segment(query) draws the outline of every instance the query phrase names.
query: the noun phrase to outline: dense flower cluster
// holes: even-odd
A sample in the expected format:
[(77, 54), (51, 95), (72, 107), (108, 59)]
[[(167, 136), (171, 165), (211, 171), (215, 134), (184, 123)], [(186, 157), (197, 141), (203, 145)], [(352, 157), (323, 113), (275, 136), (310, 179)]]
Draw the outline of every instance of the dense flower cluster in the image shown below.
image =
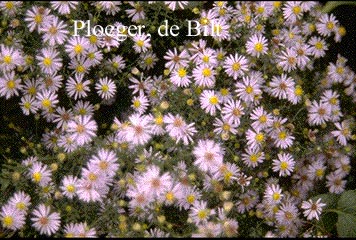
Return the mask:
[[(319, 199), (315, 202), (309, 198), (323, 191), (339, 194), (344, 191), (350, 170), (351, 142), (355, 140), (352, 130), (355, 124), (350, 112), (341, 102), (356, 102), (356, 74), (347, 65), (347, 59), (338, 54), (336, 62), (323, 63), (330, 43), (339, 42), (346, 32), (333, 15), (320, 12), (320, 3), (295, 1), (281, 2), (207, 2), (169, 1), (130, 2), (110, 1), (88, 2), (62, 2), (53, 1), (32, 3), (14, 2), (0, 2), (0, 11), (7, 23), (0, 42), (0, 96), (5, 99), (16, 98), (23, 114), (43, 118), (49, 125), (41, 140), (47, 154), (35, 153), (21, 160), (17, 171), (22, 173), (20, 182), (3, 201), (0, 216), (2, 227), (7, 230), (51, 236), (152, 236), (234, 237), (251, 234), (250, 229), (260, 226), (258, 234), (265, 236), (296, 237), (311, 229), (315, 234), (319, 229), (310, 228), (310, 221), (317, 221), (325, 204)], [(109, 36), (73, 36), (73, 19), (80, 18), (118, 26), (138, 23), (147, 25), (143, 33), (121, 41)], [(176, 42), (154, 35), (165, 17), (173, 21), (183, 13), (190, 14), (210, 36), (185, 37), (182, 31)], [(100, 106), (110, 106), (121, 101), (119, 89), (123, 87), (132, 94), (131, 105), (125, 113), (115, 112), (115, 119), (106, 119), (106, 124), (111, 125), (110, 131), (100, 135), (97, 112)], [(184, 30), (184, 19), (178, 20)]]

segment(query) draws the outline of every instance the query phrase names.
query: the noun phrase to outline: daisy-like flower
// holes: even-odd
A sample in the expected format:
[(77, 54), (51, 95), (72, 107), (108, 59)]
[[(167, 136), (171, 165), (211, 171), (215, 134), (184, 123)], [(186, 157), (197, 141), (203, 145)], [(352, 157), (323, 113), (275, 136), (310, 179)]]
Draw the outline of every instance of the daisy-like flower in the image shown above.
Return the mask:
[(97, 154), (92, 156), (93, 157), (89, 160), (89, 164), (93, 165), (95, 170), (96, 168), (99, 172), (99, 174), (104, 174), (108, 176), (109, 178), (114, 177), (119, 167), (119, 165), (117, 162), (118, 159), (115, 153), (115, 152), (101, 148), (101, 149), (98, 150)]
[(71, 138), (80, 146), (90, 142), (92, 138), (96, 136), (96, 132), (98, 127), (96, 122), (91, 116), (85, 115), (83, 116), (76, 116), (73, 120), (69, 121), (67, 127), (68, 125), (67, 131), (70, 135), (71, 133)]
[(83, 79), (82, 75), (78, 75), (76, 74), (74, 78), (70, 76), (66, 84), (66, 91), (69, 97), (71, 97), (75, 100), (82, 98), (85, 98), (90, 90), (89, 86), (90, 84), (90, 80), (87, 80), (83, 81)]
[(258, 193), (253, 190), (248, 190), (248, 191), (244, 193), (239, 196), (239, 200), (237, 202), (237, 211), (242, 214), (248, 211), (254, 207), (258, 201)]
[[(87, 203), (92, 202), (102, 201), (102, 196), (105, 196), (100, 194), (99, 189), (95, 187), (89, 179), (79, 179), (78, 182), (77, 195), (79, 199)], [(101, 184), (104, 182), (102, 181), (99, 183)]]
[(286, 21), (291, 23), (292, 24), (301, 19), (303, 15), (304, 9), (302, 3), (303, 2), (295, 1), (289, 1), (285, 3), (282, 9), (283, 11), (283, 16)]
[(11, 98), (13, 96), (18, 96), (19, 94), (19, 90), (21, 90), (23, 86), (22, 87), (21, 81), (22, 80), (17, 77), (15, 77), (15, 72), (13, 71), (9, 71), (11, 72), (5, 72), (3, 76), (4, 77), (0, 77), (0, 96), (2, 96), (6, 98), (7, 99)]
[(270, 90), (270, 94), (274, 97), (278, 98), (279, 99), (288, 99), (288, 96), (294, 91), (295, 87), (295, 83), (293, 79), (285, 74), (280, 75), (282, 76), (273, 76), (272, 80), (269, 84)]
[(77, 115), (83, 115), (81, 116), (88, 115), (93, 115), (94, 109), (94, 107), (90, 102), (86, 101), (79, 100), (74, 106), (73, 109), (74, 114)]
[(294, 136), (290, 135), (286, 128), (281, 128), (273, 132), (271, 136), (274, 140), (275, 145), (280, 148), (285, 149), (293, 145)]
[(106, 100), (110, 99), (114, 97), (116, 93), (116, 86), (113, 80), (109, 79), (106, 77), (104, 78), (99, 79), (99, 82), (95, 84), (95, 88), (97, 91), (98, 95), (102, 98)]
[(230, 54), (225, 60), (223, 66), (225, 70), (225, 72), (229, 75), (227, 76), (233, 77), (234, 80), (237, 80), (238, 77), (240, 77), (244, 76), (246, 71), (248, 71), (248, 65), (249, 63), (247, 59), (242, 55), (235, 53), (235, 55)]
[(61, 128), (65, 129), (69, 121), (73, 119), (74, 115), (72, 111), (72, 109), (67, 110), (63, 107), (57, 107), (54, 119), (53, 120), (54, 123), (57, 123), (57, 128)]
[(268, 184), (266, 188), (264, 194), (264, 198), (268, 203), (273, 204), (277, 204), (281, 202), (281, 201), (284, 196), (284, 194), (282, 194), (282, 190), (278, 184)]
[(288, 153), (282, 153), (277, 155), (278, 157), (278, 159), (274, 159), (272, 163), (273, 166), (272, 169), (275, 172), (279, 172), (279, 176), (289, 176), (293, 172), (295, 164), (295, 161), (292, 155)]
[(341, 193), (345, 190), (346, 180), (341, 180), (343, 179), (342, 175), (339, 174), (335, 172), (332, 172), (326, 176), (327, 181), (326, 182), (326, 187), (328, 187), (330, 193), (340, 194)]
[(216, 65), (217, 67), (217, 61), (216, 52), (214, 49), (210, 48), (206, 48), (199, 52), (198, 55), (196, 59), (196, 63), (197, 65), (204, 64), (210, 65), (215, 67)]
[(288, 48), (284, 51), (282, 51), (281, 56), (280, 54), (277, 58), (279, 59), (277, 65), (283, 69), (283, 71), (288, 72), (290, 72), (296, 69), (297, 69), (297, 54), (295, 50), (290, 48)]
[(44, 89), (49, 90), (55, 92), (57, 92), (60, 87), (61, 89), (63, 79), (62, 75), (58, 75), (55, 73), (53, 74), (45, 74), (44, 77), (39, 79), (40, 83), (39, 89)]
[(320, 197), (316, 202), (313, 202), (312, 198), (307, 201), (303, 201), (301, 207), (304, 211), (303, 210), (303, 215), (308, 219), (306, 220), (311, 220), (315, 218), (318, 220), (324, 206), (326, 206), (326, 204), (322, 202)]
[(6, 45), (2, 44), (0, 46), (0, 68), (3, 72), (12, 70), (16, 68), (16, 66), (20, 66), (24, 64), (24, 59), (22, 54), (19, 50), (12, 47), (4, 46)]
[(340, 123), (339, 122), (335, 123), (334, 123), (337, 130), (332, 131), (331, 133), (337, 140), (341, 145), (346, 146), (347, 144), (347, 139), (348, 141), (351, 137), (350, 121), (346, 120), (345, 120)]
[(41, 109), (47, 111), (49, 111), (54, 108), (59, 101), (57, 97), (58, 97), (56, 93), (52, 91), (44, 89), (36, 95), (36, 106)]
[(147, 171), (145, 172), (141, 175), (137, 177), (136, 185), (140, 186), (141, 191), (147, 192), (148, 194), (153, 196), (154, 197), (158, 197), (164, 194), (167, 189), (172, 185), (172, 178), (168, 172), (166, 172), (161, 175), (159, 166), (151, 165), (147, 167)]
[(255, 168), (256, 167), (265, 160), (265, 156), (264, 152), (257, 149), (246, 148), (245, 151), (247, 153), (243, 153), (242, 155), (242, 159), (243, 163), (249, 167)]
[(141, 59), (140, 63), (140, 67), (144, 70), (148, 70), (154, 67), (155, 66), (158, 59), (156, 55), (153, 51), (145, 51), (147, 52), (142, 52), (140, 55), (140, 59)]
[(169, 49), (165, 56), (163, 58), (167, 61), (165, 64), (165, 68), (167, 68), (171, 71), (172, 71), (177, 68), (181, 67), (185, 68), (188, 67), (188, 62), (189, 64), (188, 58), (189, 60), (189, 55), (187, 51), (185, 49), (178, 54), (177, 48), (174, 48), (173, 51)]
[(188, 145), (190, 143), (188, 142), (193, 142), (192, 136), (198, 131), (194, 128), (195, 123), (193, 123), (187, 124), (183, 118), (178, 114), (174, 116), (170, 113), (169, 113), (163, 117), (163, 122), (166, 124), (165, 129), (172, 138), (176, 140), (176, 144), (177, 143), (181, 140), (182, 140), (184, 145)]
[(296, 206), (289, 202), (285, 202), (287, 203), (282, 203), (279, 210), (277, 212), (275, 216), (276, 216), (276, 219), (279, 224), (284, 224), (288, 226), (291, 225), (297, 220), (298, 216), (298, 210)]
[(32, 6), (32, 8), (26, 11), (25, 19), (23, 19), (27, 22), (27, 26), (30, 32), (32, 32), (35, 30), (39, 31), (39, 30), (43, 25), (43, 24), (48, 22), (51, 15), (50, 14), (50, 9), (46, 8), (42, 6)]
[(312, 36), (308, 42), (311, 47), (310, 49), (311, 53), (312, 54), (314, 58), (319, 58), (325, 56), (327, 49), (328, 51), (328, 46), (325, 40), (318, 36)]
[(173, 11), (180, 9), (184, 9), (186, 5), (187, 6), (189, 2), (190, 1), (164, 1), (165, 5), (170, 9)]
[(23, 213), (26, 213), (30, 204), (31, 204), (31, 197), (23, 191), (18, 191), (9, 199), (8, 204), (15, 207), (17, 210)]
[(28, 171), (28, 175), (34, 183), (38, 184), (43, 187), (49, 184), (50, 181), (51, 183), (51, 172), (48, 166), (47, 165), (40, 162), (34, 162)]
[(151, 38), (152, 37), (148, 34), (142, 33), (141, 35), (137, 35), (133, 36), (134, 45), (133, 47), (135, 51), (135, 52), (139, 53), (149, 51), (147, 50), (151, 48), (151, 42), (150, 44)]
[(331, 110), (331, 108), (329, 104), (320, 102), (318, 103), (317, 101), (313, 100), (308, 110), (308, 123), (311, 125), (318, 125), (325, 124), (327, 120), (328, 121), (330, 120)]
[(3, 227), (8, 229), (15, 230), (21, 229), (24, 226), (25, 222), (25, 214), (17, 209), (16, 207), (10, 204), (6, 204), (1, 207), (0, 218), (1, 222)]
[(77, 149), (78, 146), (77, 145), (73, 138), (72, 138), (70, 134), (64, 134), (66, 135), (61, 135), (58, 140), (58, 147), (63, 148), (65, 152), (72, 152)]
[(90, 42), (89, 41), (86, 37), (78, 36), (72, 36), (68, 41), (66, 45), (65, 46), (65, 50), (71, 59), (72, 58), (73, 58), (81, 56), (86, 56), (88, 52), (90, 46)]
[(59, 1), (51, 1), (51, 6), (54, 10), (58, 11), (58, 13), (63, 15), (67, 14), (71, 14), (69, 13), (76, 8), (79, 2), (77, 1), (67, 1), (63, 2)]
[(242, 105), (240, 100), (233, 100), (231, 99), (224, 103), (224, 104), (221, 110), (221, 114), (223, 118), (233, 122), (234, 123), (238, 126), (240, 125), (240, 118), (245, 114), (244, 112), (244, 108)]
[(43, 204), (41, 204), (36, 207), (36, 209), (32, 212), (33, 216), (31, 219), (32, 223), (33, 222), (32, 226), (42, 234), (44, 234), (48, 236), (50, 236), (58, 231), (60, 226), (60, 214), (56, 212), (51, 212), (51, 208), (50, 207)]
[(272, 118), (272, 114), (271, 114), (264, 110), (263, 106), (259, 106), (254, 109), (250, 115), (250, 119), (253, 120), (251, 126), (257, 131), (263, 130), (271, 126), (272, 126), (273, 122)]
[(211, 171), (210, 172), (214, 171), (215, 168), (220, 166), (223, 162), (224, 151), (223, 148), (212, 140), (202, 140), (200, 139), (197, 146), (193, 149), (193, 154), (195, 157), (194, 165), (198, 166), (198, 168), (205, 172)]
[(322, 14), (317, 23), (316, 24), (316, 28), (319, 34), (322, 36), (326, 37), (331, 35), (336, 30), (339, 23), (338, 22), (333, 14)]
[(131, 105), (134, 110), (140, 114), (143, 114), (147, 109), (149, 105), (149, 100), (146, 95), (140, 93), (139, 96), (134, 96), (132, 100), (132, 105)]
[(195, 224), (203, 223), (207, 223), (209, 218), (214, 215), (215, 215), (215, 210), (213, 209), (209, 209), (207, 206), (207, 202), (205, 201), (198, 201), (194, 203), (190, 210), (189, 215), (189, 216)]
[(266, 140), (266, 133), (265, 133), (262, 131), (255, 131), (251, 129), (248, 129), (246, 133), (247, 144), (249, 148), (254, 149), (259, 149), (262, 147)]
[(103, 9), (107, 16), (108, 15), (114, 15), (121, 10), (119, 6), (123, 3), (119, 1), (99, 1), (94, 3), (93, 4), (97, 7), (101, 9)]
[(251, 56), (259, 58), (262, 55), (267, 54), (267, 40), (262, 34), (258, 33), (257, 33), (253, 35), (252, 35), (246, 43), (246, 50)]
[(62, 182), (60, 188), (62, 190), (62, 194), (68, 198), (71, 199), (76, 195), (76, 191), (78, 187), (78, 178), (75, 176), (69, 175), (63, 177)]
[(246, 76), (242, 78), (242, 82), (240, 82), (240, 81), (236, 83), (236, 89), (235, 91), (242, 102), (251, 103), (255, 102), (257, 103), (259, 98), (262, 93), (261, 86), (259, 79)]
[(36, 58), (39, 62), (39, 66), (40, 66), (42, 72), (46, 74), (54, 74), (62, 68), (62, 60), (59, 56), (59, 52), (57, 51), (53, 48), (44, 48), (46, 49), (42, 49), (41, 52)]
[(128, 17), (130, 17), (132, 21), (136, 23), (140, 22), (140, 21), (145, 19), (146, 16), (145, 15), (144, 8), (140, 2), (136, 2), (130, 1), (131, 2), (127, 2), (134, 8), (132, 9), (126, 9), (125, 12), (127, 13)]
[(215, 119), (213, 124), (215, 127), (213, 131), (213, 132), (217, 134), (228, 134), (230, 133), (234, 135), (237, 133), (237, 129), (235, 129), (239, 126), (231, 121), (231, 120), (216, 118)]
[(68, 26), (56, 16), (53, 16), (50, 21), (45, 21), (41, 27), (40, 26), (40, 30), (43, 34), (42, 36), (43, 42), (48, 42), (50, 46), (54, 46), (58, 43), (60, 45), (64, 43), (67, 38), (67, 36), (69, 33), (68, 29), (67, 31)]
[(201, 64), (203, 65), (197, 65), (193, 70), (193, 77), (196, 85), (202, 87), (212, 88), (215, 84), (215, 77), (216, 73), (215, 69), (211, 66), (206, 64)]
[(210, 35), (217, 41), (230, 40), (230, 35), (231, 37), (230, 31), (229, 33), (230, 26), (227, 21), (222, 18), (217, 18), (219, 19), (214, 19), (214, 22), (209, 26), (210, 28)]
[(177, 69), (173, 70), (173, 72), (171, 74), (170, 81), (175, 85), (179, 87), (188, 87), (191, 82), (190, 78), (192, 77), (188, 74), (188, 73), (186, 68), (182, 67), (178, 67)]
[(197, 228), (198, 228), (197, 232), (194, 232), (191, 237), (194, 238), (215, 238), (221, 236), (222, 230), (221, 225), (213, 222), (209, 222), (201, 224), (197, 224)]
[(129, 126), (124, 129), (123, 130), (124, 135), (126, 140), (134, 145), (143, 145), (148, 142), (151, 138), (152, 137), (151, 128), (151, 122), (149, 116), (146, 115), (134, 114), (129, 117)]
[(219, 110), (221, 109), (219, 97), (218, 93), (217, 95), (214, 90), (204, 90), (200, 96), (200, 100), (201, 108), (207, 113), (213, 116), (216, 114), (216, 110), (218, 109)]

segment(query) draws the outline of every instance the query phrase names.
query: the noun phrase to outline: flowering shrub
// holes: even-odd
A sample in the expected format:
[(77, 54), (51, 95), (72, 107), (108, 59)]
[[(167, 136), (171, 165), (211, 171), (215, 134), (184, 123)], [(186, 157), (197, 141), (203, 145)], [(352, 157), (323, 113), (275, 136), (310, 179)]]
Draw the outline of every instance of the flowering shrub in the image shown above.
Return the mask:
[[(356, 236), (352, 226), (356, 215), (345, 198), (355, 199), (355, 191), (345, 191), (354, 156), (355, 128), (354, 114), (356, 74), (348, 67), (346, 58), (340, 55), (332, 62), (326, 53), (331, 43), (340, 42), (346, 31), (333, 14), (322, 13), (319, 2), (190, 2), (186, 1), (144, 2), (59, 2), (1, 2), (0, 95), (6, 109), (12, 109), (28, 126), (9, 125), (20, 149), (11, 159), (7, 157), (10, 150), (4, 150), (1, 177), (1, 236), (51, 236), (168, 237), (303, 236)], [(144, 26), (135, 34), (124, 26)]]

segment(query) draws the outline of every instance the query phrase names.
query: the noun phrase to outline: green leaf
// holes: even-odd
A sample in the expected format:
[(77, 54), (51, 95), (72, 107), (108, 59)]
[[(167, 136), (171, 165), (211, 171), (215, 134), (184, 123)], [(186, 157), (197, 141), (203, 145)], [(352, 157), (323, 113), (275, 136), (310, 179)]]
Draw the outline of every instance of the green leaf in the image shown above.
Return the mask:
[(348, 190), (350, 191), (346, 191), (341, 195), (337, 205), (337, 208), (342, 211), (348, 213), (355, 215), (356, 215), (356, 190)]
[(356, 237), (356, 216), (348, 213), (342, 213), (344, 214), (339, 214), (338, 219), (337, 226), (338, 236), (341, 237)]
[[(323, 214), (322, 214), (320, 218), (320, 222), (318, 222), (327, 233), (332, 233), (335, 228), (338, 218), (338, 214), (334, 212), (328, 212)], [(336, 230), (335, 233), (336, 235)]]
[(356, 1), (328, 1), (325, 5), (322, 10), (323, 13), (329, 13), (337, 7), (343, 5), (356, 5)]
[(321, 202), (325, 203), (327, 205), (322, 208), (325, 209), (336, 208), (337, 202), (340, 196), (336, 194), (329, 193), (327, 194), (323, 194), (315, 196), (311, 198), (314, 202), (321, 198)]

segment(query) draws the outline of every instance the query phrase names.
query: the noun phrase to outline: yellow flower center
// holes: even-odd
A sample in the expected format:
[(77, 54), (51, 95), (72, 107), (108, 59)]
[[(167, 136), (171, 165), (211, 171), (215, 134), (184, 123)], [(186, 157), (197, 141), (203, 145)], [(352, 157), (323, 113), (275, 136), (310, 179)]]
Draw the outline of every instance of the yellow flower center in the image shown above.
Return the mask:
[(79, 65), (76, 67), (76, 71), (80, 73), (82, 73), (86, 70), (85, 69), (83, 65)]
[(343, 74), (344, 72), (344, 68), (342, 67), (337, 67), (336, 72), (339, 74)]
[(278, 134), (278, 138), (282, 140), (286, 139), (287, 135), (285, 131), (282, 131)]
[(92, 34), (89, 38), (89, 40), (91, 44), (95, 44), (97, 41), (97, 36), (93, 35)]
[(324, 170), (322, 169), (318, 169), (316, 170), (316, 174), (318, 177), (322, 177), (324, 174)]
[(77, 55), (78, 54), (82, 53), (83, 49), (83, 47), (79, 44), (77, 44), (76, 46), (75, 44), (74, 51)]
[(211, 104), (215, 105), (218, 104), (219, 100), (217, 96), (213, 96), (209, 98), (210, 105)]
[(223, 128), (224, 131), (229, 131), (230, 129), (231, 128), (229, 124), (225, 123), (224, 123), (222, 128)]
[(40, 182), (42, 178), (42, 174), (39, 172), (35, 172), (34, 174), (33, 172), (33, 177), (34, 181), (38, 183), (39, 182)]
[(276, 201), (280, 199), (281, 195), (280, 194), (276, 192), (277, 193), (273, 193), (272, 197), (274, 201)]
[(293, 8), (293, 12), (296, 16), (297, 15), (301, 12), (301, 7), (299, 6), (294, 6)]
[(177, 74), (178, 72), (178, 76), (181, 78), (185, 77), (186, 75), (187, 74), (185, 69), (183, 68), (179, 68)]
[(210, 77), (211, 75), (211, 70), (208, 68), (204, 68), (202, 72), (202, 75), (205, 77)]
[(5, 3), (5, 7), (9, 10), (10, 10), (14, 7), (14, 3), (10, 1)]
[(252, 154), (250, 157), (250, 161), (254, 163), (257, 162), (258, 158), (257, 154)]
[(302, 90), (301, 86), (297, 85), (299, 86), (296, 86), (295, 93), (295, 95), (300, 96), (303, 94), (303, 88)]
[(259, 122), (264, 123), (268, 122), (267, 121), (267, 116), (265, 115), (261, 115), (259, 118)]
[(49, 28), (49, 33), (53, 35), (57, 33), (58, 31), (56, 27), (54, 26), (53, 26)]
[(238, 63), (233, 63), (232, 66), (233, 71), (237, 71), (240, 70), (241, 65), (239, 64), (241, 63), (236, 62)]
[(12, 62), (12, 57), (9, 55), (5, 55), (3, 58), (4, 63), (9, 64), (13, 63)]
[(25, 102), (24, 104), (24, 108), (29, 109), (31, 108), (31, 103), (29, 102)]
[(332, 22), (328, 22), (326, 26), (328, 28), (326, 29), (332, 30), (334, 27), (334, 23)]
[(281, 170), (286, 170), (288, 167), (288, 163), (286, 162), (281, 162), (280, 167)]
[(77, 83), (75, 87), (78, 92), (80, 92), (84, 90), (83, 84), (81, 83)]
[(135, 108), (139, 108), (141, 105), (140, 101), (139, 100), (135, 100), (133, 104)]
[(6, 227), (10, 227), (12, 226), (14, 221), (13, 222), (13, 217), (11, 216), (5, 216), (2, 221), (3, 221), (3, 225)]
[(208, 215), (207, 210), (203, 209), (205, 210), (200, 210), (197, 215), (199, 219), (206, 219), (207, 215)]
[(316, 49), (320, 50), (323, 49), (323, 44), (321, 42), (317, 42), (315, 45)]
[(173, 193), (172, 192), (168, 192), (166, 195), (166, 199), (171, 202), (175, 199), (173, 198), (175, 198)]
[(90, 173), (88, 176), (88, 177), (90, 181), (94, 181), (97, 180), (97, 175), (93, 173)]
[(261, 43), (256, 43), (254, 49), (256, 50), (254, 51), (261, 52), (263, 51), (263, 44)]
[(144, 45), (144, 41), (142, 40), (138, 40), (136, 44), (140, 47), (143, 47)]
[(260, 14), (264, 13), (265, 10), (264, 7), (260, 6), (257, 8), (257, 13)]
[(41, 101), (43, 107), (46, 108), (50, 108), (51, 106), (51, 101), (48, 99), (43, 99), (42, 102)]
[(14, 89), (16, 86), (16, 82), (13, 80), (9, 80), (7, 83), (7, 88), (10, 89)]
[(85, 129), (84, 125), (80, 124), (78, 124), (76, 128), (76, 131), (81, 134), (82, 133), (86, 130)]
[(66, 186), (66, 190), (70, 193), (71, 193), (75, 192), (75, 188), (74, 185), (71, 184)]
[(49, 66), (52, 64), (52, 59), (47, 57), (43, 59), (43, 64), (48, 67)]
[(145, 59), (145, 62), (147, 65), (151, 65), (153, 62), (153, 58), (151, 57), (149, 57)]
[(38, 24), (42, 23), (43, 19), (42, 15), (38, 14), (36, 16), (35, 14), (34, 20), (36, 24)]
[(195, 196), (193, 195), (189, 195), (187, 198), (187, 202), (191, 204), (193, 204), (195, 200)]
[(207, 25), (209, 23), (209, 19), (205, 17), (203, 17), (202, 19), (201, 17), (200, 23), (203, 25)]
[(108, 85), (104, 84), (101, 88), (103, 92), (108, 92), (109, 90), (109, 89)]
[(19, 202), (16, 204), (16, 208), (20, 210), (23, 210), (27, 207), (26, 206), (24, 202)]
[(257, 135), (256, 133), (255, 140), (258, 142), (262, 142), (264, 139), (264, 134), (262, 133), (258, 133)]
[(245, 90), (247, 94), (251, 94), (253, 92), (253, 88), (249, 85), (250, 86), (247, 86)]
[(163, 123), (163, 117), (161, 116), (157, 116), (159, 117), (155, 118), (155, 124), (158, 125), (162, 125)]
[(225, 88), (222, 88), (221, 90), (220, 88), (220, 92), (222, 96), (227, 96), (229, 94), (229, 90)]

